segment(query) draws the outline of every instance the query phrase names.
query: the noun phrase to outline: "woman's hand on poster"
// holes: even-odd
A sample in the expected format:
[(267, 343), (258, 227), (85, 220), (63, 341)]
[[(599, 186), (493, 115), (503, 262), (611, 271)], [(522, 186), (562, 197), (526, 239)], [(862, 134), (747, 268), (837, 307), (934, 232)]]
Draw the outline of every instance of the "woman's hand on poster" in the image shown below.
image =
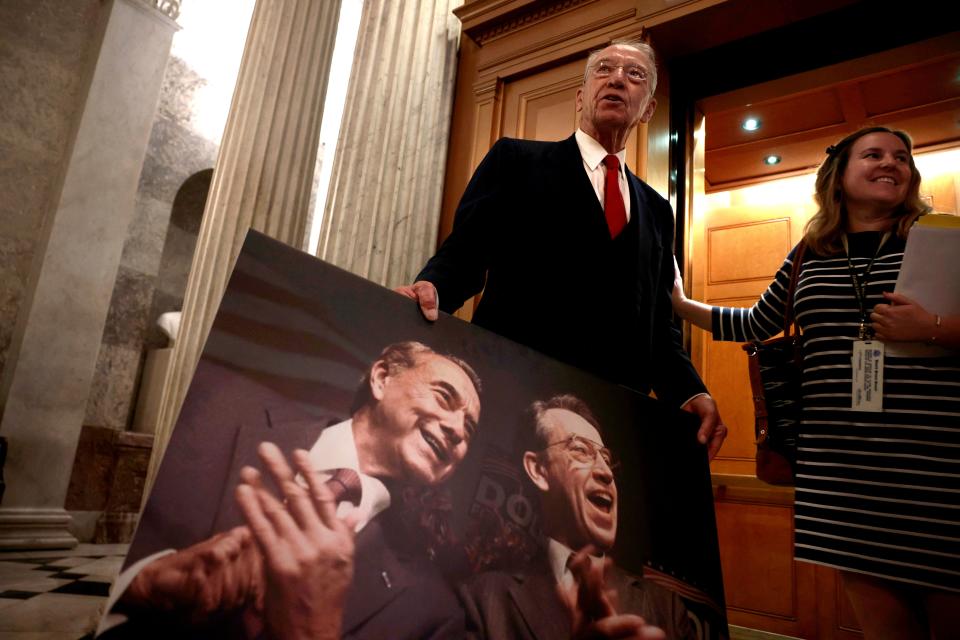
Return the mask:
[(590, 557), (597, 550), (591, 544), (571, 556), (568, 565), (575, 581), (571, 586), (557, 585), (558, 595), (570, 614), (573, 640), (629, 639), (634, 640), (665, 640), (665, 634), (660, 628), (646, 624), (642, 617), (632, 614), (621, 614), (616, 611), (617, 595), (615, 590), (606, 588), (604, 574), (612, 565), (612, 560), (607, 556), (602, 563), (594, 562)]
[(268, 638), (290, 640), (306, 639), (323, 640), (339, 638), (345, 598), (353, 577), (354, 535), (353, 522), (337, 518), (335, 497), (311, 465), (306, 451), (299, 450), (294, 453), (294, 461), (308, 488), (301, 487), (281, 451), (271, 443), (263, 443), (257, 452), (283, 493), (282, 500), (264, 486), (259, 471), (247, 466), (241, 472), (241, 482), (236, 491), (237, 500), (263, 556), (265, 583), (263, 603), (263, 624)]
[(884, 297), (890, 304), (882, 303), (875, 306), (870, 318), (876, 338), (886, 342), (912, 341), (917, 342), (928, 341), (936, 333), (936, 315), (928, 311), (911, 299), (898, 293), (884, 292)]
[(141, 607), (169, 614), (192, 624), (202, 624), (215, 615), (237, 610), (254, 603), (261, 597), (262, 589), (261, 558), (249, 529), (245, 526), (240, 526), (175, 553), (165, 555), (145, 566), (133, 580), (121, 599), (124, 606), (136, 609)]
[(418, 281), (410, 285), (406, 285), (394, 288), (394, 291), (418, 302), (421, 311), (425, 318), (430, 321), (436, 321), (438, 318), (438, 293), (433, 283), (426, 281)]

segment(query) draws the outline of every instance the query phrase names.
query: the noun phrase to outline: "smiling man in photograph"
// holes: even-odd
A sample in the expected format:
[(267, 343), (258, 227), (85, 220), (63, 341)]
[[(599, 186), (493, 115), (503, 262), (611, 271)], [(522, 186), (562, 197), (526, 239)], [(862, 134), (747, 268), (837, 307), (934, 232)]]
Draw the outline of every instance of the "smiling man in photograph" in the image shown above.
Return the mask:
[[(101, 632), (109, 638), (192, 637), (284, 638), (460, 638), (463, 632), (463, 615), (452, 592), (429, 558), (424, 539), (403, 517), (399, 488), (433, 486), (446, 481), (464, 459), (480, 418), (480, 379), (466, 362), (416, 342), (399, 342), (386, 347), (361, 380), (348, 419), (326, 427), (275, 394), (222, 367), (202, 362), (193, 383), (210, 392), (190, 396), (177, 427), (203, 430), (199, 423), (221, 413), (254, 425), (253, 436), (237, 434), (237, 469), (223, 475), (232, 486), (222, 488), (223, 499), (240, 503), (240, 524), (179, 551), (161, 550), (139, 560), (118, 577)], [(179, 494), (165, 497), (168, 502), (190, 503), (193, 494), (186, 484)], [(250, 467), (256, 457), (244, 441), (256, 448), (267, 474)], [(202, 468), (188, 478), (200, 491), (205, 484)], [(267, 440), (284, 442), (280, 448)]]
[(474, 639), (507, 640), (546, 640), (556, 638), (584, 638), (691, 639), (696, 637), (682, 602), (676, 594), (620, 568), (606, 554), (615, 546), (620, 498), (614, 472), (616, 461), (610, 450), (604, 446), (599, 423), (585, 403), (573, 395), (560, 395), (531, 404), (521, 438), (526, 442), (522, 456), (522, 465), (538, 496), (543, 535), (541, 551), (525, 568), (480, 573), (460, 588), (460, 596), (467, 614), (467, 636)]
[(682, 347), (681, 335), (674, 325), (672, 308), (674, 219), (669, 203), (627, 168), (626, 141), (639, 124), (649, 122), (656, 108), (657, 69), (653, 49), (643, 41), (616, 41), (588, 56), (582, 84), (575, 95), (580, 127), (566, 140), (550, 142), (504, 138), (497, 141), (476, 169), (458, 204), (452, 231), (415, 280), (397, 291), (418, 301), (425, 318), (436, 319), (438, 309), (451, 313), (482, 291), (472, 322), (548, 355), (644, 393), (653, 389), (659, 399), (701, 417), (698, 438), (712, 459), (727, 435), (714, 402)]

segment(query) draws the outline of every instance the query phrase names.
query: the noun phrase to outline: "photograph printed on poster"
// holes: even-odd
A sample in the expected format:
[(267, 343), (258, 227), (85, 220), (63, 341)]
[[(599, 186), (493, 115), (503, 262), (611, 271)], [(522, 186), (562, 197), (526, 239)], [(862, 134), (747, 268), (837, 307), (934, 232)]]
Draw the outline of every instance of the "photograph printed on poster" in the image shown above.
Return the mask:
[(251, 230), (228, 285), (100, 629), (103, 638), (196, 637), (328, 637), (333, 628), (344, 638), (572, 638), (602, 623), (638, 624), (636, 615), (671, 638), (725, 638), (727, 633), (710, 477), (704, 448), (696, 442), (697, 419), (447, 315), (428, 323), (412, 301)]

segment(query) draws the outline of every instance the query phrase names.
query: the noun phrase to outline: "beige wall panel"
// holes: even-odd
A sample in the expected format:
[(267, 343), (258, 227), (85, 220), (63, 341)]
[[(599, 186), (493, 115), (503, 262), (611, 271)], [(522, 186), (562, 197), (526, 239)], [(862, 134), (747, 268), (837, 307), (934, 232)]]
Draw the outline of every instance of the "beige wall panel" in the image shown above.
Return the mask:
[(576, 112), (572, 105), (571, 94), (575, 94), (575, 89), (568, 89), (564, 91), (549, 93), (538, 96), (531, 96), (521, 102), (521, 111), (519, 136), (526, 139), (549, 141), (557, 141), (566, 138), (575, 127), (576, 119)]
[(477, 116), (476, 119), (477, 126), (474, 141), (471, 167), (469, 171), (470, 175), (486, 154), (490, 147), (495, 135), (495, 102), (490, 100), (477, 104), (476, 109)]
[[(753, 504), (718, 501), (716, 507), (718, 533), (721, 543), (721, 560), (723, 569), (725, 593), (728, 608), (792, 619), (797, 618), (796, 583), (795, 563), (792, 559), (792, 508), (780, 505)], [(739, 541), (736, 545), (722, 543), (733, 540)]]
[(504, 105), (501, 131), (503, 136), (527, 139), (550, 141), (560, 140), (569, 136), (577, 126), (576, 93), (581, 83), (583, 62), (575, 61), (539, 73), (506, 83), (504, 87)]
[(789, 218), (776, 219), (727, 227), (707, 229), (707, 284), (710, 285), (751, 280), (764, 280), (769, 282), (782, 264), (784, 258), (792, 247), (791, 238), (791, 227)]
[(844, 589), (838, 571), (827, 567), (818, 567), (818, 570), (833, 577), (833, 586), (831, 593), (836, 604), (836, 609), (838, 613), (836, 617), (838, 625), (836, 630), (838, 635), (844, 632), (851, 637), (862, 637), (860, 630), (860, 626), (853, 609), (851, 602)]
[[(755, 438), (754, 431), (754, 415), (749, 386), (742, 383), (748, 379), (747, 357), (739, 342), (721, 342), (706, 340), (704, 344), (705, 358), (704, 380), (714, 397), (723, 398), (723, 403), (720, 407), (724, 421), (729, 429), (729, 434), (719, 455), (719, 459), (743, 460), (749, 463), (747, 473), (754, 473)], [(751, 304), (746, 300), (739, 300), (726, 303), (738, 306)], [(721, 472), (729, 472), (733, 470), (716, 469)]]
[(936, 212), (959, 214), (956, 184), (957, 180), (957, 174), (943, 174), (930, 179), (924, 178), (921, 187), (921, 194)]
[(855, 615), (849, 599), (845, 592), (838, 571), (832, 568), (823, 566), (815, 566), (815, 574), (818, 614), (818, 637), (827, 640), (857, 640), (863, 637), (858, 620)]

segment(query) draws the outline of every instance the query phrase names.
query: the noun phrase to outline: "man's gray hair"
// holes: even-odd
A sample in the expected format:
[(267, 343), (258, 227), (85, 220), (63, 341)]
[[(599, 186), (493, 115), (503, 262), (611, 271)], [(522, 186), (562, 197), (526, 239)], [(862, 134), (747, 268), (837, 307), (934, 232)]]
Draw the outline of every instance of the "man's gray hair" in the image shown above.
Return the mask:
[(650, 62), (648, 87), (650, 96), (654, 94), (657, 84), (656, 55), (651, 45), (641, 39), (635, 38), (622, 38), (613, 40), (610, 44), (589, 53), (584, 72), (584, 84), (588, 80), (590, 71), (592, 70), (601, 56), (601, 53), (607, 48), (614, 45), (620, 45), (629, 47), (637, 50), (646, 55)]
[(463, 359), (448, 353), (439, 353), (425, 344), (415, 341), (404, 341), (388, 345), (365, 373), (362, 378), (355, 393), (350, 413), (354, 414), (364, 407), (373, 406), (375, 402), (370, 387), (371, 378), (374, 367), (381, 361), (385, 364), (388, 375), (395, 375), (403, 370), (414, 368), (418, 363), (419, 359), (425, 356), (434, 355), (447, 359), (461, 368), (470, 379), (478, 395), (482, 392), (482, 382), (475, 370)]

